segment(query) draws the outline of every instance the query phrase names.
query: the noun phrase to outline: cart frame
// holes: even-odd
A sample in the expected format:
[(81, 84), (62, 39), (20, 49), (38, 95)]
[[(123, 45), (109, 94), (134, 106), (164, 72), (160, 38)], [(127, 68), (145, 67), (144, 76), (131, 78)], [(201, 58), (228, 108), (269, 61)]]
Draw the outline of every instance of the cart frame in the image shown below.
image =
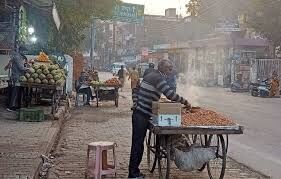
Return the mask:
[[(114, 85), (100, 84), (96, 84), (91, 86), (94, 88), (96, 96), (96, 106), (99, 107), (99, 102), (103, 100), (100, 99), (100, 95), (99, 93), (102, 87), (103, 88), (113, 88), (114, 90), (114, 96), (112, 100), (113, 101), (114, 101), (116, 107), (120, 106), (119, 105), (119, 88), (122, 86), (118, 85)], [(105, 101), (109, 101), (111, 100), (107, 100)]]
[(24, 88), (24, 97), (23, 95), (24, 105), (25, 107), (29, 107), (30, 106), (32, 101), (33, 89), (35, 89), (35, 96), (37, 99), (37, 89), (40, 89), (51, 90), (52, 98), (51, 114), (53, 115), (57, 112), (61, 98), (61, 96), (63, 94), (59, 94), (64, 92), (64, 85), (60, 86), (44, 84), (28, 83), (20, 83), (20, 86)]
[[(199, 141), (202, 147), (216, 146), (216, 158), (220, 158), (222, 161), (221, 166), (221, 170), (219, 174), (218, 178), (213, 177), (211, 166), (210, 162), (203, 165), (198, 171), (203, 171), (207, 165), (208, 174), (211, 179), (223, 179), (224, 177), (226, 165), (226, 160), (228, 148), (228, 135), (237, 134), (243, 134), (244, 127), (238, 125), (232, 126), (203, 126), (183, 127), (185, 126), (177, 127), (162, 127), (158, 126), (151, 121), (150, 120), (148, 127), (149, 133), (146, 139), (147, 151), (147, 160), (150, 172), (153, 173), (156, 168), (156, 165), (158, 165), (159, 179), (170, 179), (171, 162), (172, 164), (171, 154), (173, 147), (173, 139), (180, 135), (184, 135), (189, 137), (191, 142), (195, 143)], [(152, 153), (154, 155), (153, 164), (150, 158)], [(164, 159), (165, 161), (166, 168), (161, 163)], [(211, 143), (215, 141), (215, 144)]]

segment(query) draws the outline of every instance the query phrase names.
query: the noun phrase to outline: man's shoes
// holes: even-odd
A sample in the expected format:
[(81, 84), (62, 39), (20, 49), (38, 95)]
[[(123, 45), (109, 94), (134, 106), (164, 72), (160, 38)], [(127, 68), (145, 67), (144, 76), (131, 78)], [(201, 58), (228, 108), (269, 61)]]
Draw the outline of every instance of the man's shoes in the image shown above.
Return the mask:
[(128, 179), (145, 179), (145, 175), (143, 173), (139, 173), (141, 174), (137, 177), (128, 177)]
[(88, 102), (83, 105), (85, 106), (90, 106), (90, 103)]
[(9, 112), (16, 112), (16, 109), (10, 108), (5, 109)]

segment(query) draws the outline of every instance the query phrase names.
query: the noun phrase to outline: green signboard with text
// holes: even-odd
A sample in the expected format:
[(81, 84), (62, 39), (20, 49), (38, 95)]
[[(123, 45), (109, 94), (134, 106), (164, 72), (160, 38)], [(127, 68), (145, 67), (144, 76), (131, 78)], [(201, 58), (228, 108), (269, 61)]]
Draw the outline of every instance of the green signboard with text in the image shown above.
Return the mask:
[(144, 5), (133, 4), (127, 3), (121, 3), (117, 5), (116, 5), (113, 11), (113, 19), (117, 21), (126, 22), (139, 23), (143, 23), (144, 19)]

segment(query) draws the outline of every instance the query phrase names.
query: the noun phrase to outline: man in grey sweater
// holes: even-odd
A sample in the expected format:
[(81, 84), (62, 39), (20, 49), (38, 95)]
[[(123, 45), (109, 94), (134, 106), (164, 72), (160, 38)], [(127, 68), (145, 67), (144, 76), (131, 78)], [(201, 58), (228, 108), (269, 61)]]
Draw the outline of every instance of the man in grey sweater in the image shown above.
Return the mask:
[(168, 84), (166, 80), (166, 76), (170, 74), (171, 70), (170, 71), (171, 63), (169, 60), (161, 60), (158, 65), (158, 70), (154, 69), (146, 75), (133, 96), (134, 105), (132, 119), (132, 142), (130, 158), (129, 167), (129, 172), (128, 179), (143, 179), (144, 175), (140, 171), (139, 166), (141, 162), (143, 154), (144, 148), (144, 141), (146, 134), (149, 120), (153, 116), (152, 111), (152, 103), (158, 101), (163, 93), (169, 100), (183, 104), (190, 108), (191, 104), (185, 99), (177, 94)]

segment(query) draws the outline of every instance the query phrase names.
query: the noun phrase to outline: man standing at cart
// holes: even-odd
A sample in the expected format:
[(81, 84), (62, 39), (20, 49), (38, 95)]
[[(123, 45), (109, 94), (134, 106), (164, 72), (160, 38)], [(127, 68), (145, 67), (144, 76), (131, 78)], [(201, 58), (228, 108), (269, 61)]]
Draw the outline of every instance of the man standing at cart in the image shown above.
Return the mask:
[(139, 166), (141, 162), (143, 154), (144, 148), (144, 141), (146, 134), (149, 120), (153, 116), (152, 111), (152, 102), (154, 101), (158, 102), (163, 93), (168, 99), (172, 101), (181, 103), (185, 105), (189, 108), (191, 107), (190, 103), (185, 99), (174, 92), (168, 84), (166, 78), (170, 73), (171, 62), (168, 60), (161, 60), (158, 65), (158, 69), (151, 72), (145, 76), (138, 89), (137, 93), (134, 97), (134, 109), (132, 117), (132, 142), (130, 159), (129, 166), (129, 174), (128, 178), (133, 179), (140, 179), (144, 178), (144, 174), (140, 173)]
[(24, 49), (23, 47), (19, 47), (18, 51), (16, 51), (12, 52), (11, 57), (11, 59), (8, 65), (5, 67), (6, 69), (11, 68), (11, 73), (10, 80), (9, 82), (11, 91), (8, 97), (9, 98), (7, 110), (10, 111), (14, 111), (20, 108), (21, 103), (22, 89), (20, 86), (20, 76), (24, 75), (25, 72), (29, 70), (28, 69), (25, 65), (25, 64), (27, 61), (27, 59), (23, 53)]

